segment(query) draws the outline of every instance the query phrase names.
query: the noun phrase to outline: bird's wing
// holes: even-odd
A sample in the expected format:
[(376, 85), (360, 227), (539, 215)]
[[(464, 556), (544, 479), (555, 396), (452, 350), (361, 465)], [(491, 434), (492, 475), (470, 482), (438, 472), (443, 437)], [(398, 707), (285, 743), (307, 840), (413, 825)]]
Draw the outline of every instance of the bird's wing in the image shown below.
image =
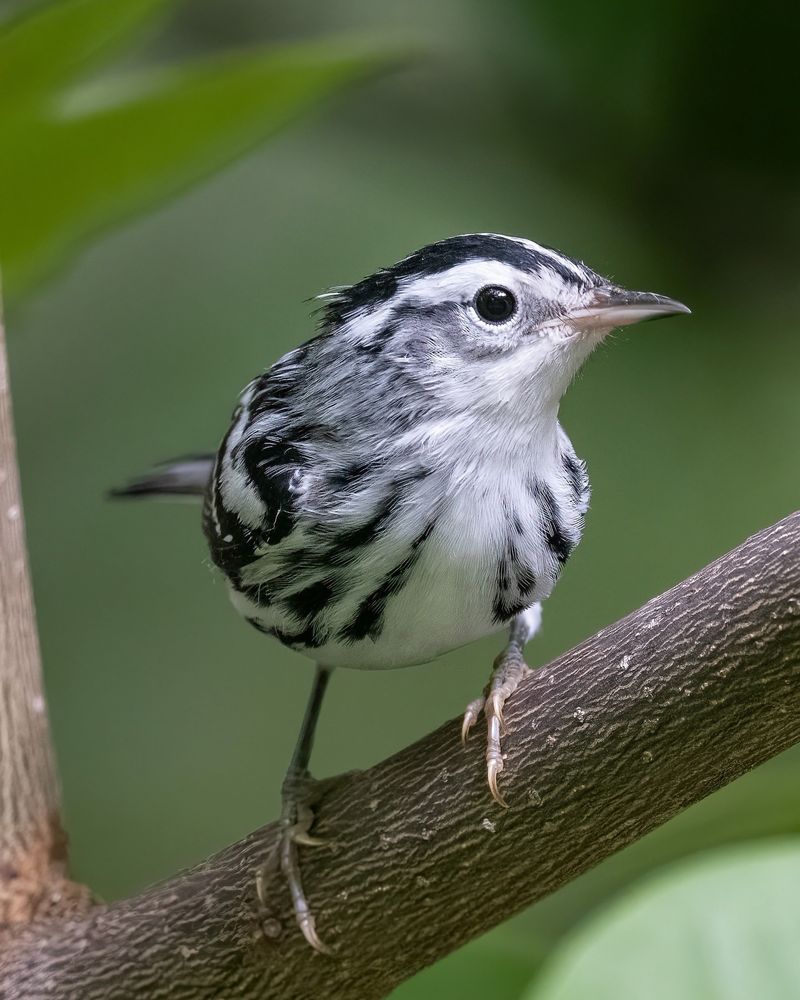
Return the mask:
[(233, 415), (231, 426), (219, 449), (206, 498), (204, 513), (204, 527), (213, 560), (235, 583), (242, 568), (262, 556), (265, 550), (284, 540), (294, 531), (298, 518), (297, 499), (306, 471), (302, 450), (303, 430), (285, 417), (282, 396), (284, 384), (280, 377), (280, 363), (252, 382), (245, 390)]

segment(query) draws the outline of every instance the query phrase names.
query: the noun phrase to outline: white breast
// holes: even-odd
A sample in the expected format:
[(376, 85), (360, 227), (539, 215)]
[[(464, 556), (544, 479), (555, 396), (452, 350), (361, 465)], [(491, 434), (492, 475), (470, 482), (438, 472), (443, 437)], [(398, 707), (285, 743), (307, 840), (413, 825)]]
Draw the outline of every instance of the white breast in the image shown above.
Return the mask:
[[(341, 591), (319, 616), (320, 631), (331, 638), (313, 649), (296, 642), (293, 647), (327, 667), (346, 666), (359, 669), (384, 669), (421, 663), (484, 636), (505, 630), (513, 613), (544, 600), (552, 591), (562, 566), (553, 543), (552, 508), (557, 509), (559, 535), (573, 545), (580, 539), (585, 501), (576, 502), (576, 488), (564, 465), (563, 453), (572, 447), (557, 422), (548, 441), (538, 434), (532, 441), (502, 439), (494, 430), (482, 438), (469, 428), (469, 447), (462, 447), (442, 430), (415, 444), (437, 472), (419, 481), (381, 537), (362, 549), (343, 573)], [(412, 551), (412, 543), (427, 523), (434, 523), (401, 587), (384, 602), (379, 628), (365, 638), (347, 639), (346, 628), (365, 601)], [(282, 612), (280, 600), (267, 609), (257, 607), (234, 590), (231, 596), (238, 610), (266, 630), (277, 629), (285, 636), (299, 633), (303, 624)], [(264, 579), (269, 579), (273, 548), (264, 554)], [(286, 544), (298, 545), (294, 536)], [(328, 573), (323, 563), (319, 574)], [(500, 586), (505, 577), (507, 592)]]

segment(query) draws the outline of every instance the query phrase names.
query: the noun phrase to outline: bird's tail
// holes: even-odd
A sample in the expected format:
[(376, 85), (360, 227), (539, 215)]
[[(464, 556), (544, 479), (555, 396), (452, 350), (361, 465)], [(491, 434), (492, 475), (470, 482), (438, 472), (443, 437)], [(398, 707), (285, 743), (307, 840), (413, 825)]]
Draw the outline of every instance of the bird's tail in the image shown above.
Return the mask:
[(173, 500), (184, 499), (202, 499), (213, 469), (215, 455), (188, 455), (160, 463), (144, 474), (134, 478), (124, 485), (110, 490), (108, 494), (110, 498), (135, 499), (139, 498)]

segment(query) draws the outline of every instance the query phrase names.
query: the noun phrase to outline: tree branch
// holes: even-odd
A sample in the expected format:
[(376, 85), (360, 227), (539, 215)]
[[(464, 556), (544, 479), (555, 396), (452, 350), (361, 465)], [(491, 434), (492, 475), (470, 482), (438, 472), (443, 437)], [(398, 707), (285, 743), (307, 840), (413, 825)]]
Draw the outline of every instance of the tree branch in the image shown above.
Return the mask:
[(66, 843), (59, 821), (59, 793), (43, 693), (38, 637), (27, 560), (3, 323), (0, 314), (0, 948), (13, 927), (44, 915), (62, 914), (88, 904), (88, 892), (66, 879)]
[(511, 808), (502, 811), (487, 795), (481, 739), (461, 750), (456, 720), (368, 771), (347, 777), (330, 787), (319, 804), (315, 832), (338, 847), (303, 849), (304, 878), (324, 938), (336, 951), (335, 959), (312, 953), (293, 925), (285, 887), (276, 872), (267, 913), (258, 910), (252, 872), (276, 843), (277, 827), (270, 824), (193, 869), (126, 901), (96, 908), (85, 918), (43, 922), (19, 932), (4, 965), (11, 995), (29, 998), (247, 998), (365, 1000), (382, 997), (407, 977), (542, 897), (736, 777), (800, 740), (800, 516), (799, 512), (756, 535), (718, 561), (541, 669), (521, 686), (508, 707), (507, 763), (503, 785)]

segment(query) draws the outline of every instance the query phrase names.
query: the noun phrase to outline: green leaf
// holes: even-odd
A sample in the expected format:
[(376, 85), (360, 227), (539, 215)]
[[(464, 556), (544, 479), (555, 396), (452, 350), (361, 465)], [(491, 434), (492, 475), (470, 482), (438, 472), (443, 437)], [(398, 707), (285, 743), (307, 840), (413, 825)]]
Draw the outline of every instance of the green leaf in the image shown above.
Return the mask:
[(780, 1000), (800, 996), (800, 959), (796, 945), (800, 937), (800, 840), (793, 840), (716, 852), (644, 882), (568, 937), (525, 996), (527, 1000), (636, 1000), (754, 1000)]
[(174, 4), (174, 0), (61, 0), (2, 26), (0, 30), (0, 114), (6, 114), (34, 99), (40, 99), (55, 87), (86, 71), (89, 65), (109, 56), (136, 31), (151, 21), (156, 13)]
[(365, 44), (325, 42), (280, 49), (257, 49), (136, 75), (111, 83), (93, 84), (64, 98), (54, 115), (44, 111), (13, 119), (5, 128), (4, 142), (14, 155), (0, 157), (0, 257), (6, 291), (13, 297), (54, 265), (77, 240), (171, 196), (227, 164), (331, 94), (396, 62), (399, 54)]

